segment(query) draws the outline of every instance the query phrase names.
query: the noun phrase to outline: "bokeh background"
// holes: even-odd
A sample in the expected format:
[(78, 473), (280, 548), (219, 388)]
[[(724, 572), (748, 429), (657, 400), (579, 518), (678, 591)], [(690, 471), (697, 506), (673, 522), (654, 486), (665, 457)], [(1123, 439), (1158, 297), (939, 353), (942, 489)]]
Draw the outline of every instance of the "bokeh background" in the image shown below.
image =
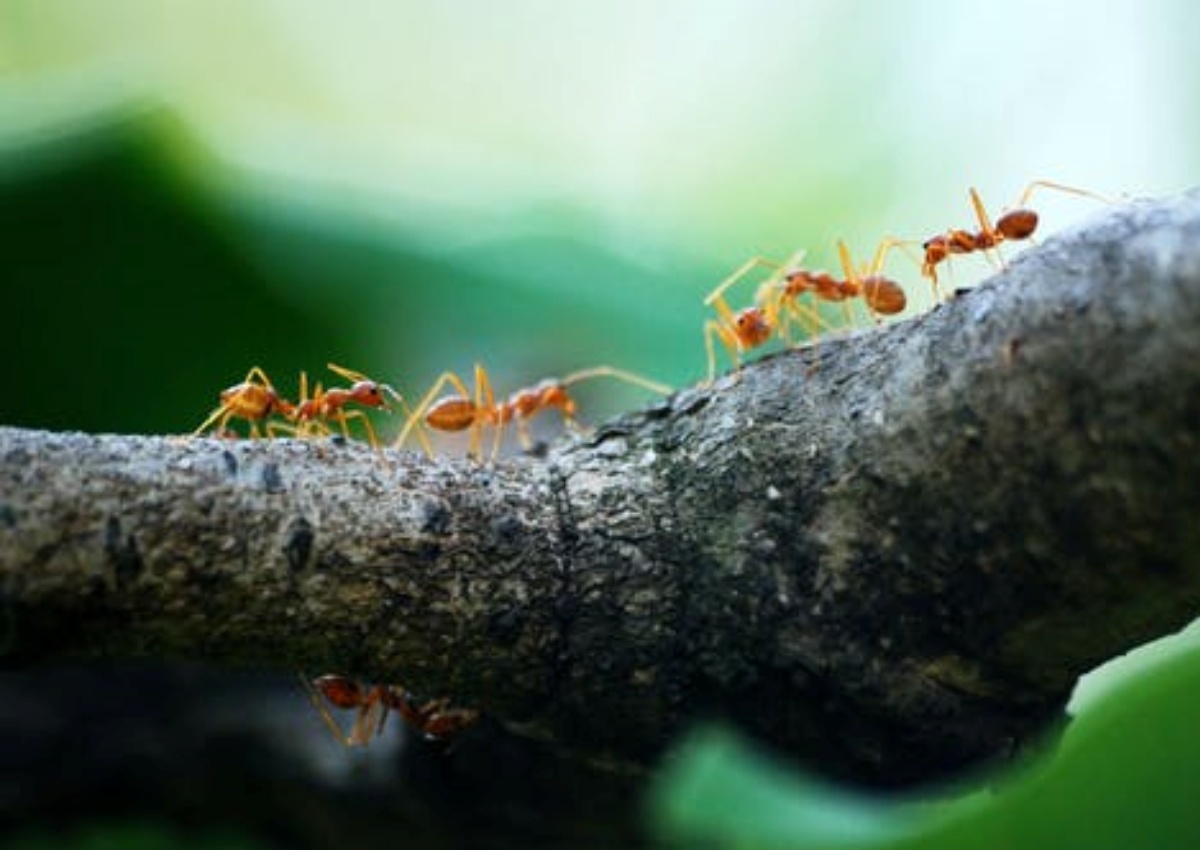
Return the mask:
[[(741, 0), (559, 3), (543, 0), (327, 3), (273, 0), (166, 3), (149, 0), (0, 0), (0, 423), (93, 431), (183, 433), (200, 424), (222, 389), (259, 364), (284, 388), (332, 359), (417, 393), (446, 368), (467, 374), (475, 361), (486, 363), (500, 391), (595, 363), (612, 363), (679, 386), (703, 377), (703, 295), (749, 255), (784, 258), (803, 247), (812, 265), (831, 267), (839, 237), (863, 257), (886, 235), (917, 239), (972, 222), (966, 188), (976, 186), (993, 209), (1012, 203), (1027, 181), (1044, 177), (1118, 198), (1176, 193), (1200, 183), (1200, 65), (1195, 60), (1200, 8), (1183, 0), (958, 3), (940, 0), (895, 3)], [(1093, 201), (1050, 193), (1035, 196), (1048, 235), (1096, 212)], [(898, 253), (888, 268), (909, 288), (912, 315), (931, 303), (915, 267)], [(640, 402), (639, 393), (614, 388), (588, 397), (585, 420)], [(954, 264), (954, 283), (967, 284), (987, 273), (987, 264), (969, 257)]]
[[(181, 432), (199, 423), (221, 389), (260, 364), (282, 388), (333, 359), (416, 393), (442, 371), (486, 363), (500, 391), (601, 361), (638, 370), (678, 386), (703, 376), (703, 295), (751, 254), (783, 258), (804, 247), (813, 266), (832, 266), (838, 237), (864, 259), (884, 234), (917, 238), (972, 221), (965, 190), (974, 184), (994, 209), (1012, 203), (1025, 183), (1041, 176), (1113, 196), (1169, 194), (1193, 185), (1200, 158), (1199, 75), (1191, 55), (1200, 15), (1187, 2), (1052, 3), (658, 2), (553, 3), (549, 0), (331, 3), (254, 0), (165, 4), (148, 0), (0, 0), (0, 309), (5, 317), (0, 422), (97, 431)], [(1094, 212), (1094, 202), (1048, 193), (1035, 197), (1048, 232)], [(928, 292), (911, 261), (895, 253), (889, 269), (908, 286), (915, 311), (929, 306)], [(977, 279), (988, 267), (971, 259), (954, 264), (956, 284)]]

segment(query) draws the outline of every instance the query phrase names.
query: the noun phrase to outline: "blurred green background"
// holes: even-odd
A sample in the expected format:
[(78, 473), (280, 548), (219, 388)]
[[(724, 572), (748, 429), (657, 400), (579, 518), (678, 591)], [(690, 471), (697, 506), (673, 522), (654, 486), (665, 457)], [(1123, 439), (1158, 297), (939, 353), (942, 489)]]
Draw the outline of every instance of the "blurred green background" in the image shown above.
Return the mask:
[[(215, 393), (259, 363), (283, 389), (333, 359), (416, 393), (445, 368), (466, 373), (477, 359), (488, 365), (499, 391), (594, 363), (609, 362), (680, 385), (703, 376), (703, 295), (748, 255), (784, 257), (803, 246), (812, 265), (831, 266), (837, 237), (864, 257), (886, 233), (916, 238), (971, 221), (965, 190), (975, 184), (994, 208), (1011, 204), (1026, 181), (1043, 176), (1108, 194), (1162, 194), (1190, 187), (1199, 161), (1198, 73), (1189, 53), (1200, 16), (1185, 2), (1008, 4), (779, 2), (478, 2), (337, 4), (259, 0), (174, 4), (135, 0), (0, 0), (0, 307), (6, 320), (0, 422), (97, 431), (178, 432), (195, 427), (215, 402)], [(1039, 195), (1048, 233), (1095, 210), (1092, 201)], [(890, 270), (907, 283), (916, 311), (928, 305), (928, 292), (909, 261), (897, 254)], [(955, 263), (955, 282), (976, 280), (987, 268), (971, 259)], [(587, 408), (595, 418), (639, 398), (620, 395)]]
[[(0, 423), (95, 431), (180, 433), (199, 425), (221, 389), (261, 364), (282, 389), (332, 359), (417, 393), (441, 371), (486, 363), (499, 391), (596, 363), (612, 363), (678, 385), (703, 377), (703, 295), (751, 254), (785, 257), (803, 246), (812, 265), (830, 267), (838, 237), (865, 256), (884, 235), (918, 238), (972, 221), (965, 190), (974, 184), (995, 209), (1012, 203), (1027, 181), (1044, 177), (1114, 196), (1162, 195), (1200, 183), (1200, 68), (1193, 58), (1200, 11), (1185, 0), (1005, 4), (717, 1), (556, 3), (545, 0), (326, 3), (274, 0), (165, 3), (148, 0), (0, 0), (0, 363)], [(1095, 203), (1049, 193), (1036, 197), (1048, 234), (1095, 212)], [(1196, 763), (1150, 760), (1172, 788), (1200, 790)], [(899, 255), (890, 270), (909, 287), (912, 314), (930, 303), (915, 268)], [(619, 387), (584, 410), (590, 421), (641, 399)], [(786, 846), (863, 846), (835, 830), (804, 843), (788, 832)], [(1200, 707), (1194, 690), (1173, 689), (1165, 703), (1149, 685), (1150, 705)], [(987, 265), (970, 257), (954, 263), (954, 283), (977, 281)], [(1141, 758), (1158, 733), (1131, 720), (1124, 727)], [(766, 836), (735, 837), (736, 846), (775, 846)], [(1154, 800), (1129, 792), (1150, 820)], [(906, 826), (887, 840), (910, 840)]]

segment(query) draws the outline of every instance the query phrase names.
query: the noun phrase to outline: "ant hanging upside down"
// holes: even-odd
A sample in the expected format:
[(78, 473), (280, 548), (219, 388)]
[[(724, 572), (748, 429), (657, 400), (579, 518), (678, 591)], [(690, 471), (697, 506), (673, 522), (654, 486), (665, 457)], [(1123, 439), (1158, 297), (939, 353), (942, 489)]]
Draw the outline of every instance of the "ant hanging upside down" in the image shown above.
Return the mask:
[[(428, 741), (446, 741), (477, 722), (480, 714), (474, 710), (454, 707), (444, 698), (417, 703), (405, 689), (397, 685), (367, 685), (339, 675), (325, 675), (311, 681), (301, 675), (301, 680), (315, 708), (335, 738), (346, 747), (365, 746), (382, 732), (389, 714), (394, 711), (414, 730)], [(350, 733), (346, 734), (330, 712), (329, 704), (339, 709), (357, 711)]]

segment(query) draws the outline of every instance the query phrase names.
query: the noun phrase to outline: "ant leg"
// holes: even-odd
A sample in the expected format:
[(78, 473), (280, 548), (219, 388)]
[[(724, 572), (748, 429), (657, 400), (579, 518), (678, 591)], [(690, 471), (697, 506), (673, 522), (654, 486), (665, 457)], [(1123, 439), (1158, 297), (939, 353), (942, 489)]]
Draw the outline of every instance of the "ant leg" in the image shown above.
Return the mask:
[(731, 361), (735, 368), (741, 367), (740, 351), (742, 346), (736, 341), (736, 334), (732, 331), (737, 325), (737, 318), (719, 291), (715, 296), (711, 295), (705, 300), (706, 304), (713, 307), (717, 313), (717, 319), (707, 321), (704, 326), (708, 368), (707, 384), (711, 384), (715, 377), (716, 363), (713, 335), (716, 334), (726, 349)]
[(292, 438), (302, 439), (310, 435), (300, 426), (289, 422), (285, 423), (276, 421), (272, 421), (265, 424), (264, 429), (268, 437), (272, 439), (278, 438), (281, 433)]
[(986, 211), (977, 190), (973, 187), (969, 191), (971, 202), (977, 220), (981, 229), (976, 239), (984, 255), (994, 267), (1001, 269), (1005, 267), (1004, 259), (998, 248), (999, 243), (1005, 240), (1005, 235), (996, 229)]
[(344, 733), (340, 725), (331, 713), (325, 700), (309, 680), (302, 674), (298, 674), (301, 683), (318, 714), (336, 740), (343, 746), (348, 748), (353, 745), (352, 737)]
[(243, 383), (252, 383), (256, 378), (262, 386), (269, 388), (274, 388), (272, 383), (262, 368), (255, 366), (248, 371)]
[(381, 733), (388, 714), (387, 702), (384, 697), (383, 686), (377, 685), (372, 687), (363, 703), (358, 709), (353, 730), (351, 736), (352, 743), (361, 746), (367, 746), (373, 737)]
[(708, 367), (705, 385), (711, 385), (715, 379), (716, 369), (716, 355), (713, 340), (714, 336), (722, 343), (734, 368), (740, 368), (741, 364), (740, 349), (727, 326), (710, 319), (705, 325), (705, 337)]
[(900, 248), (918, 267), (921, 263), (910, 250), (909, 246), (913, 243), (909, 240), (904, 240), (889, 236), (883, 239), (877, 247), (868, 271), (872, 275), (878, 274), (882, 271), (888, 253), (894, 248)]
[(715, 377), (716, 367), (715, 349), (712, 340), (713, 333), (717, 334), (726, 348), (735, 367), (740, 367), (740, 344), (730, 340), (731, 329), (737, 327), (737, 319), (724, 298), (724, 293), (758, 267), (767, 268), (777, 275), (784, 267), (779, 263), (760, 256), (755, 256), (745, 262), (707, 295), (703, 303), (714, 308), (718, 314), (717, 321), (705, 322), (705, 337), (708, 366), (708, 377), (706, 383), (711, 384)]
[(425, 416), (428, 410), (444, 387), (448, 384), (452, 385), (462, 398), (467, 399), (472, 396), (463, 381), (453, 372), (447, 371), (442, 373), (412, 411), (404, 427), (393, 444), (393, 448), (400, 448), (414, 427), (419, 427), (419, 423)]
[(380, 447), (374, 427), (365, 411), (338, 409), (338, 417), (343, 433), (347, 440), (352, 439), (349, 428), (349, 420), (353, 419), (361, 422), (369, 444), (374, 450), (378, 451)]
[[(413, 412), (401, 394), (388, 385), (382, 385), (383, 389), (392, 396), (395, 402), (405, 416), (407, 421), (411, 419)], [(427, 435), (423, 428), (418, 421), (415, 426), (417, 437), (423, 449), (428, 457), (433, 457), (433, 451)]]
[(387, 686), (381, 685), (377, 685), (375, 688), (377, 695), (377, 703), (380, 707), (379, 716), (373, 732), (374, 737), (378, 737), (382, 734), (391, 709), (391, 702), (387, 690)]
[(369, 381), (372, 380), (362, 373), (338, 365), (333, 363), (326, 363), (328, 369), (352, 384), (363, 381)]
[(1047, 180), (1034, 180), (1027, 185), (1022, 192), (1015, 206), (1019, 208), (1025, 207), (1032, 193), (1039, 188), (1046, 188), (1093, 199), (1106, 204), (1113, 204), (1112, 200), (1096, 193)]
[[(493, 424), (495, 431), (490, 459), (494, 461), (498, 457), (502, 441), (503, 425), (503, 415), (497, 409), (494, 392), (486, 371), (482, 364), (476, 363), (474, 377), (476, 390), (475, 399), (476, 408), (479, 413), (471, 431), (471, 443), (469, 453), (478, 459), (482, 460), (482, 428), (489, 418), (494, 418)], [(529, 439), (525, 433), (523, 443)]]
[(637, 374), (608, 365), (600, 365), (572, 373), (563, 378), (559, 383), (564, 386), (568, 386), (583, 380), (599, 377), (610, 377), (666, 396), (673, 391), (670, 387)]
[[(914, 266), (921, 270), (923, 263), (921, 259), (915, 252), (914, 248), (918, 243), (912, 240), (906, 240), (891, 236), (884, 238), (877, 248), (875, 256), (872, 262), (872, 274), (879, 274), (882, 270), (887, 255), (894, 248), (899, 248)], [(935, 299), (939, 303), (942, 299), (939, 284), (936, 272), (931, 269), (931, 274), (927, 275), (930, 279)]]
[[(787, 315), (798, 323), (806, 335), (806, 340), (817, 340), (823, 332), (831, 330), (830, 326), (820, 315), (819, 311), (810, 305), (801, 303), (796, 299), (792, 299), (787, 306)], [(789, 334), (784, 340), (791, 346), (791, 341)]]
[(781, 276), (791, 270), (800, 268), (807, 253), (806, 249), (802, 248), (796, 251), (782, 264), (778, 265), (778, 274)]
[(304, 405), (309, 399), (308, 393), (307, 372), (302, 370), (299, 375), (298, 383), (299, 395), (297, 407)]
[(969, 190), (969, 195), (976, 219), (980, 227), (980, 232), (986, 237), (995, 237), (996, 233), (995, 229), (987, 213), (980, 196), (975, 188), (971, 187)]
[[(905, 309), (908, 299), (902, 288), (895, 280), (882, 274), (886, 259), (891, 250), (898, 247), (908, 253), (907, 245), (901, 240), (891, 237), (885, 237), (876, 248), (863, 282), (864, 288), (864, 301), (868, 302), (875, 311), (887, 315), (896, 315)], [(935, 286), (934, 291), (935, 297), (941, 295)]]
[[(840, 261), (845, 279), (855, 297), (861, 296), (863, 288), (861, 278), (853, 263), (848, 247), (844, 241), (839, 240), (837, 245)], [(864, 303), (871, 319), (877, 324), (881, 322), (872, 306), (864, 298)]]
[(212, 411), (203, 423), (192, 432), (191, 436), (195, 437), (199, 436), (215, 423), (220, 422), (217, 430), (223, 432), (234, 412), (227, 405), (223, 404)]
[(783, 267), (778, 263), (760, 256), (756, 256), (749, 259), (718, 285), (706, 296), (703, 303), (707, 306), (716, 306), (718, 300), (722, 298), (724, 292), (733, 286), (757, 268), (761, 267), (769, 269), (774, 272), (778, 272)]
[[(662, 395), (668, 395), (674, 391), (670, 387), (638, 374), (609, 365), (603, 364), (571, 373), (558, 381), (560, 387), (565, 388), (579, 382), (600, 377), (608, 377)], [(588, 429), (564, 411), (563, 416), (564, 425), (577, 433), (584, 434)], [(518, 418), (517, 422), (520, 435), (523, 425), (522, 420)], [(526, 431), (524, 439), (529, 439)]]

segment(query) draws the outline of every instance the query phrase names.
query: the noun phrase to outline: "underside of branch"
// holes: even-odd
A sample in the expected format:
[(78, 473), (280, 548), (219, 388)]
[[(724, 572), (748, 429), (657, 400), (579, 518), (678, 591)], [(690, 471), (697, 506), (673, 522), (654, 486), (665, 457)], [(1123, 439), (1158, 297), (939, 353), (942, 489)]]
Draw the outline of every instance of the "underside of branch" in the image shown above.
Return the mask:
[(725, 716), (828, 774), (891, 785), (927, 780), (1004, 753), (1057, 717), (1078, 675), (1142, 642), (1172, 632), (1200, 611), (1200, 194), (1126, 204), (1022, 254), (997, 277), (918, 318), (780, 353), (552, 447), (546, 456), (484, 464), (321, 441), (239, 441), (0, 430), (0, 589), (12, 663), (94, 655), (176, 657), (359, 676), (480, 708), (495, 721), (603, 764), (645, 767), (692, 719)]

